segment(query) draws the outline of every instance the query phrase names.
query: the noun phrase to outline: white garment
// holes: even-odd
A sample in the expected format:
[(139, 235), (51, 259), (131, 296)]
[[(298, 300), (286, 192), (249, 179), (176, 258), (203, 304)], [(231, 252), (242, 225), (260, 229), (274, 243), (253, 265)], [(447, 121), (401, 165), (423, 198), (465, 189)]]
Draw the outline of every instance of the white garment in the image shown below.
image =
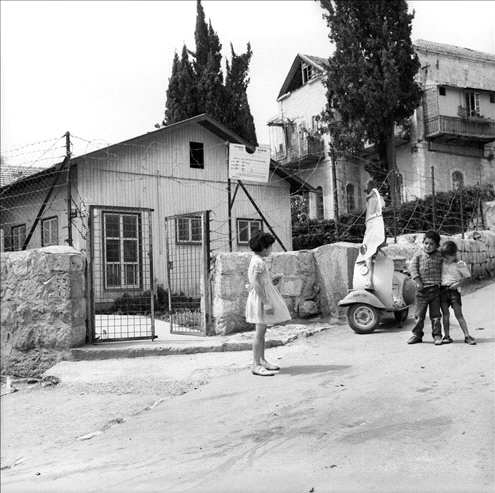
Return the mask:
[[(471, 274), (465, 262), (461, 260), (448, 263), (444, 260), (442, 267), (442, 286), (449, 286), (463, 279), (471, 277)], [(461, 292), (460, 286), (457, 290)]]
[(366, 220), (366, 229), (362, 244), (359, 250), (359, 254), (356, 263), (367, 261), (376, 253), (378, 249), (385, 241), (385, 229), (382, 214), (382, 209), (384, 205), (384, 201), (375, 187), (367, 197)]
[[(272, 325), (290, 320), (291, 317), (284, 300), (276, 288), (272, 284), (267, 266), (262, 257), (255, 254), (251, 260), (248, 271), (248, 277), (250, 284), (250, 290), (247, 301), (245, 313), (247, 322)], [(265, 291), (265, 295), (274, 311), (274, 314), (266, 314), (262, 301), (254, 289), (253, 286), (257, 272), (261, 275), (260, 283)]]

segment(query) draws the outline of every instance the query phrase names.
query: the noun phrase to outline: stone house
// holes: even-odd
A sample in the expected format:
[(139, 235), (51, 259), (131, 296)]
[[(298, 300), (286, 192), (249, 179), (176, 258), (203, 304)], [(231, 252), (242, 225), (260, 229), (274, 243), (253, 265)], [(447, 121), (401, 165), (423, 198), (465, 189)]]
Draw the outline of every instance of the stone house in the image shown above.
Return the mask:
[[(400, 179), (402, 202), (425, 196), (432, 193), (432, 171), (436, 191), (450, 191), (458, 186), (495, 183), (495, 168), (493, 162), (495, 151), (495, 55), (418, 39), (413, 45), (422, 65), (417, 77), (425, 91), (422, 103), (412, 116), (408, 133), (398, 128), (396, 134), (396, 156)], [(329, 153), (329, 135), (321, 132), (319, 117), (326, 104), (326, 89), (322, 83), (325, 77), (326, 58), (297, 54), (277, 97), (278, 114), (268, 121), (273, 159), (294, 172), (317, 189), (318, 193), (309, 195), (310, 217), (330, 219), (334, 217), (334, 181), (340, 214), (365, 208), (365, 189), (370, 177), (363, 167), (363, 160), (370, 160), (376, 151), (372, 145), (366, 148), (362, 156), (352, 162), (337, 160), (334, 180)]]

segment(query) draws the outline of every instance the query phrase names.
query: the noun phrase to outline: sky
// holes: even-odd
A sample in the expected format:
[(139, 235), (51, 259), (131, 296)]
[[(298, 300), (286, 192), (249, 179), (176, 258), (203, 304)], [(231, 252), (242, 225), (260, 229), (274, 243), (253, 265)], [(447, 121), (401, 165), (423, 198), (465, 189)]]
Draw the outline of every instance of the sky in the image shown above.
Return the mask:
[[(43, 167), (54, 164), (53, 157), (62, 157), (65, 152), (65, 132), (71, 132), (72, 151), (75, 156), (155, 130), (155, 125), (163, 120), (168, 83), (174, 52), (181, 53), (183, 44), (195, 51), (196, 0), (164, 1), (23, 1), (1, 0), (1, 154), (8, 164)], [(250, 67), (249, 101), (260, 145), (269, 145), (267, 120), (277, 114), (277, 96), (297, 52), (326, 58), (332, 54), (333, 48), (328, 39), (328, 30), (319, 2), (311, 0), (222, 0), (202, 0), (206, 18), (210, 20), (222, 43), (224, 60), (230, 58), (230, 42), (237, 54), (246, 52), (247, 42), (251, 43), (253, 54)], [(409, 8), (415, 10), (412, 37), (469, 48), (495, 54), (495, 1), (445, 1), (409, 1)]]

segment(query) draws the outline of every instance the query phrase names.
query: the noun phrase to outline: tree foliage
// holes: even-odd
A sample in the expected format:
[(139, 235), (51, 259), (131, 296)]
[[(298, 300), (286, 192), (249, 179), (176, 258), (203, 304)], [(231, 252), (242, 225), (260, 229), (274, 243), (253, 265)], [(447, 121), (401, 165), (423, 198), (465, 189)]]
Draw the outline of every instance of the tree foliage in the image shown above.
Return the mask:
[(250, 80), (248, 76), (250, 62), (252, 55), (251, 45), (248, 43), (246, 53), (239, 55), (236, 54), (231, 43), (231, 64), (227, 59), (226, 66), (227, 70), (226, 83), (226, 88), (228, 96), (230, 100), (227, 105), (228, 110), (227, 121), (231, 122), (231, 129), (246, 140), (254, 145), (257, 145), (256, 131), (247, 96), (247, 90)]
[(192, 115), (197, 114), (196, 82), (195, 81), (196, 77), (190, 62), (186, 46), (184, 45), (180, 61), (177, 53), (174, 54), (172, 69), (172, 74), (169, 80), (169, 85), (166, 93), (167, 99), (165, 114), (165, 121), (170, 122), (177, 122), (186, 119)]
[(377, 181), (382, 182), (388, 171), (395, 169), (394, 136), (394, 126), (401, 124), (411, 116), (421, 100), (421, 88), (414, 79), (421, 65), (410, 41), (413, 15), (408, 13), (406, 0), (320, 0), (321, 5), (328, 13), (323, 14), (330, 29), (329, 39), (335, 44), (335, 52), (329, 60), (328, 76), (326, 82), (328, 102), (324, 114), (336, 150), (343, 156), (360, 154), (366, 141), (376, 145), (379, 160), (367, 170)]
[[(181, 60), (175, 53), (172, 66), (172, 73), (167, 91), (167, 96), (164, 125), (175, 123), (202, 113), (206, 113), (220, 122), (252, 144), (257, 145), (256, 133), (253, 119), (248, 101), (247, 94), (249, 65), (252, 55), (251, 47), (248, 42), (246, 53), (237, 56), (231, 44), (232, 59), (231, 64), (227, 61), (226, 79), (225, 84), (222, 69), (221, 43), (218, 35), (213, 28), (211, 22), (206, 23), (204, 11), (201, 0), (197, 0), (197, 11), (195, 33), (195, 51), (189, 51), (184, 44)], [(193, 59), (192, 64), (189, 59), (189, 54)]]

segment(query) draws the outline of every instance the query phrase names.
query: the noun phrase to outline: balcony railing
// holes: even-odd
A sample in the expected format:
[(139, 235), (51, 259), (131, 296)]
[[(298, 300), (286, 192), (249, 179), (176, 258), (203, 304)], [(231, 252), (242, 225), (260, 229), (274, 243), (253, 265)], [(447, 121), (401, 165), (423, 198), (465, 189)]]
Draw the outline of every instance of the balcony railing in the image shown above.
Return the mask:
[(468, 141), (484, 143), (495, 141), (495, 122), (490, 120), (477, 117), (469, 117), (465, 118), (442, 116), (437, 116), (426, 121), (426, 137), (431, 139), (448, 140), (454, 139), (462, 141)]
[(296, 167), (302, 167), (316, 163), (324, 158), (324, 145), (323, 140), (316, 138), (308, 138), (302, 140), (296, 145), (288, 148), (287, 152), (282, 151), (275, 154), (274, 159), (289, 168)]

